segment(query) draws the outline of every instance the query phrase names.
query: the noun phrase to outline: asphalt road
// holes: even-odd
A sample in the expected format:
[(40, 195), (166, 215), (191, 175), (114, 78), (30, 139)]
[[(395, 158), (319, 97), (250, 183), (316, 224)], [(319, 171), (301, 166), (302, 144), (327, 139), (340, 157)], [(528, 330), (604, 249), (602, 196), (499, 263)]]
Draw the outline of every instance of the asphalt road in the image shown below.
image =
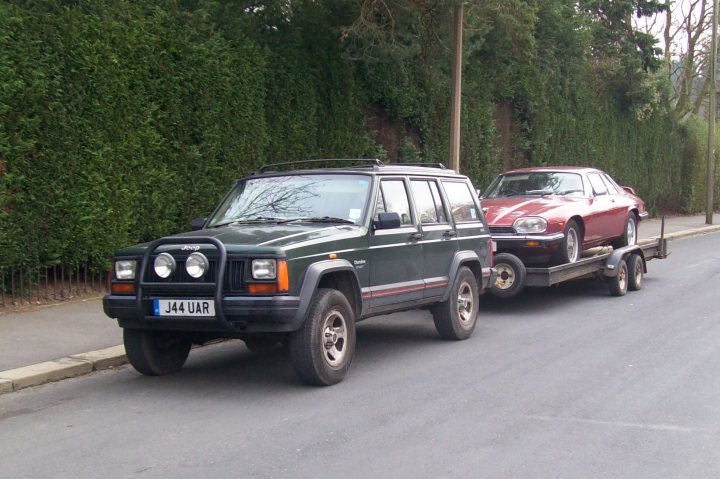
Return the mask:
[(720, 478), (720, 250), (720, 233), (673, 242), (669, 259), (650, 262), (643, 290), (620, 298), (610, 297), (604, 284), (587, 280), (558, 288), (530, 290), (511, 301), (483, 298), (480, 323), (472, 339), (460, 342), (439, 341), (428, 312), (411, 312), (371, 319), (359, 324), (356, 358), (346, 381), (329, 389), (300, 386), (284, 353), (253, 355), (238, 341), (195, 350), (179, 375), (146, 379), (127, 367), (0, 396), (0, 478), (254, 478), (276, 477), (403, 478)]

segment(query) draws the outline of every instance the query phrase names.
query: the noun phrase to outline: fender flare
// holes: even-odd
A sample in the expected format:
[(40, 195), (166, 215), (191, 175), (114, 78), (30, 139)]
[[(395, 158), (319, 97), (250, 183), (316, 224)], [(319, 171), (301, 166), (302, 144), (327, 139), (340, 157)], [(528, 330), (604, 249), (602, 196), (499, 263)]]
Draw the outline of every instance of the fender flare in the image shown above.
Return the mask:
[[(475, 251), (469, 250), (465, 250), (463, 251), (459, 251), (454, 254), (450, 270), (448, 285), (442, 297), (442, 301), (446, 301), (449, 297), (456, 280), (457, 273), (461, 266), (468, 263), (476, 263), (480, 268), (481, 264), (479, 256)], [(477, 278), (480, 286), (483, 278)]]
[(362, 298), (359, 280), (355, 269), (349, 261), (344, 259), (320, 261), (309, 266), (305, 273), (301, 289), (298, 297), (300, 301), (298, 309), (291, 323), (291, 329), (296, 330), (301, 326), (305, 319), (306, 314), (313, 296), (320, 282), (325, 275), (330, 273), (347, 271), (351, 273), (353, 284), (353, 290), (356, 319), (360, 317), (362, 313)]
[(647, 273), (646, 259), (642, 248), (638, 245), (629, 245), (613, 250), (605, 264), (603, 271), (604, 276), (609, 277), (616, 277), (618, 273), (618, 267), (621, 261), (624, 260), (632, 254), (637, 254), (642, 258), (643, 266), (643, 272)]

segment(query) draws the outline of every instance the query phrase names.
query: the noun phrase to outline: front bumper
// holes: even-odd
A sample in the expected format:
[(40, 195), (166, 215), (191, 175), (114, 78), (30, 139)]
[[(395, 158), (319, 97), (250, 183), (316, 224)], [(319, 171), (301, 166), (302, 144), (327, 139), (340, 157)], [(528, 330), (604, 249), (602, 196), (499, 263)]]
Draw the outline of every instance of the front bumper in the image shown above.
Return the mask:
[[(124, 328), (226, 333), (263, 332), (287, 332), (299, 329), (310, 301), (309, 295), (294, 296), (284, 295), (258, 296), (240, 295), (223, 292), (226, 266), (228, 259), (226, 248), (218, 239), (210, 237), (192, 237), (193, 245), (213, 245), (217, 253), (217, 265), (211, 282), (201, 283), (186, 282), (155, 282), (146, 280), (146, 273), (152, 253), (161, 245), (185, 245), (188, 239), (168, 237), (156, 240), (149, 245), (139, 263), (135, 283), (135, 294), (111, 294), (103, 298), (103, 308), (107, 315), (118, 320), (119, 325)], [(153, 303), (155, 299), (200, 299), (214, 302), (215, 317), (154, 316)]]
[(537, 235), (527, 234), (495, 234), (491, 236), (493, 241), (498, 245), (498, 250), (509, 249), (532, 248), (548, 248), (560, 244), (566, 235), (562, 232), (552, 234)]
[(251, 332), (286, 332), (293, 331), (300, 327), (304, 316), (306, 306), (299, 297), (289, 296), (249, 297), (226, 296), (222, 299), (222, 317), (189, 317), (153, 316), (153, 297), (145, 298), (141, 301), (142, 308), (138, 309), (138, 301), (136, 295), (110, 295), (103, 297), (103, 308), (106, 315), (117, 319), (120, 327), (125, 328), (138, 329), (228, 333)]

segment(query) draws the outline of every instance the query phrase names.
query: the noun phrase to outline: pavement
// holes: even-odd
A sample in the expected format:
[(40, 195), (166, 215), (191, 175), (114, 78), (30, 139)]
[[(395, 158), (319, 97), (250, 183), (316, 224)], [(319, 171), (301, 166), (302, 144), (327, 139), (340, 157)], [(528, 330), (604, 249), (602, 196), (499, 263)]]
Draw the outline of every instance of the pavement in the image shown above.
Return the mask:
[[(122, 341), (122, 331), (114, 320), (103, 314), (101, 297), (47, 306), (26, 312), (4, 313), (0, 308), (0, 395), (25, 388), (85, 374), (98, 370), (117, 367), (127, 363)], [(705, 225), (705, 215), (665, 217), (664, 236), (670, 241), (686, 237), (720, 231), (720, 212), (713, 216), (713, 225)], [(640, 242), (649, 241), (660, 236), (662, 228), (661, 218), (651, 218), (640, 223), (639, 230)]]

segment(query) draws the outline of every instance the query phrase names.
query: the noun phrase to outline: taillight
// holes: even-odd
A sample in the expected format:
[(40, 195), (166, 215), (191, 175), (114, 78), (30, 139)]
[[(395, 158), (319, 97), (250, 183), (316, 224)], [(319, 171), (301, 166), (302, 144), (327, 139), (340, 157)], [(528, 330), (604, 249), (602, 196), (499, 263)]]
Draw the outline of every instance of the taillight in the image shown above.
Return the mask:
[(488, 241), (487, 248), (488, 246), (489, 266), (493, 267), (494, 263), (494, 259), (495, 245), (491, 237)]

